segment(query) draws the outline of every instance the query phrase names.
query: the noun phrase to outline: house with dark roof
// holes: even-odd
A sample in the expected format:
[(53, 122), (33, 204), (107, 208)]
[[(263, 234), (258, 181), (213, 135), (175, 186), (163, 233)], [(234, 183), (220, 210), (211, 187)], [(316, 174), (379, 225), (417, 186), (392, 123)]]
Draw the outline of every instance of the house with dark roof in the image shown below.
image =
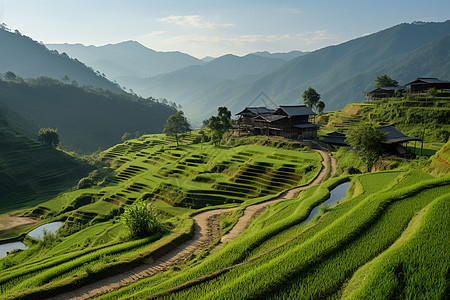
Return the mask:
[(406, 84), (411, 93), (423, 93), (427, 91), (429, 89), (434, 88), (437, 90), (449, 90), (450, 92), (450, 81), (444, 81), (437, 78), (431, 78), (420, 77)]
[(374, 101), (386, 98), (391, 98), (396, 96), (396, 91), (398, 91), (403, 92), (406, 88), (406, 86), (401, 86), (397, 87), (380, 87), (373, 90), (369, 92), (365, 92), (365, 101), (368, 102)]
[(273, 110), (263, 107), (248, 107), (235, 115), (239, 115), (238, 124), (238, 129), (239, 135), (244, 134), (275, 136), (282, 136), (288, 138), (298, 139), (309, 138), (313, 138), (317, 137), (317, 131), (318, 125), (311, 123), (311, 118), (316, 115), (313, 111), (304, 105), (296, 105), (292, 106), (281, 106), (277, 109)]
[(401, 154), (406, 154), (406, 151), (402, 144), (411, 141), (421, 141), (421, 139), (416, 137), (410, 137), (404, 134), (392, 125), (387, 125), (378, 127), (375, 128), (379, 131), (387, 134), (384, 143), (386, 146), (387, 151), (396, 153)]
[(329, 133), (324, 136), (323, 141), (329, 145), (338, 146), (344, 146), (348, 147), (349, 145), (346, 141), (346, 135), (342, 133), (335, 131), (330, 133)]
[[(383, 125), (375, 128), (379, 131), (386, 134), (386, 138), (383, 144), (385, 144), (385, 151), (391, 153), (406, 154), (406, 151), (402, 144), (411, 141), (421, 141), (421, 139), (414, 137), (410, 137), (404, 134), (400, 131), (393, 125)], [(344, 146), (348, 147), (349, 145), (346, 141), (346, 135), (335, 131), (327, 134), (323, 139), (324, 142), (331, 146)]]

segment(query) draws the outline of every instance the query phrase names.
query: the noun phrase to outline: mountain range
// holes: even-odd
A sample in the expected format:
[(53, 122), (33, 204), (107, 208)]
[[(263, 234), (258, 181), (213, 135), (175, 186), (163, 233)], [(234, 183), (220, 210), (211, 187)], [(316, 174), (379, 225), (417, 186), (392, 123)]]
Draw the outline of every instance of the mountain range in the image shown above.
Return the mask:
[(293, 60), (260, 52), (240, 57), (232, 55), (226, 55), (202, 64), (185, 67), (172, 72), (142, 79), (131, 76), (120, 77), (121, 82), (141, 95), (166, 98), (182, 105), (187, 116), (196, 123), (215, 113), (218, 106), (226, 105), (235, 113), (251, 103), (263, 90), (276, 105), (302, 104), (301, 93), (310, 86), (318, 91), (326, 105), (325, 111), (340, 109), (350, 102), (361, 102), (364, 98), (364, 92), (374, 88), (374, 80), (378, 75), (387, 74), (403, 84), (418, 77), (429, 76), (446, 80), (450, 79), (448, 36), (450, 32), (450, 21), (435, 23), (416, 22), (411, 24), (405, 23), (337, 45), (327, 47), (308, 53), (293, 53)]
[(29, 37), (22, 35), (19, 31), (12, 32), (0, 25), (0, 73), (4, 73), (10, 71), (16, 75), (25, 78), (33, 78), (45, 76), (57, 79), (65, 79), (80, 85), (88, 85), (105, 89), (115, 92), (120, 92), (122, 88), (108, 80), (100, 73), (95, 71), (78, 60), (69, 58), (66, 54), (60, 54), (56, 51), (51, 51), (43, 45), (33, 40)]

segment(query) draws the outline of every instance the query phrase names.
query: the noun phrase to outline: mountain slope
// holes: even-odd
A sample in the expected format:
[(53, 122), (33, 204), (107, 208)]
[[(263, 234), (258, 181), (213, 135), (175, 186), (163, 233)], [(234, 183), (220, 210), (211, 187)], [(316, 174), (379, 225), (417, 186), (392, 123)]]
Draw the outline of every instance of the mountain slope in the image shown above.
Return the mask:
[(2, 27), (0, 29), (0, 73), (4, 73), (10, 71), (23, 78), (33, 78), (41, 76), (46, 76), (57, 79), (60, 79), (67, 75), (71, 81), (75, 80), (79, 85), (89, 85), (106, 89), (116, 92), (122, 91), (119, 87), (77, 60), (70, 59), (67, 55), (62, 54), (60, 55), (55, 52), (49, 50), (44, 46), (29, 38), (18, 33), (12, 33)]
[(94, 90), (71, 85), (67, 85), (49, 78), (40, 78), (21, 83), (0, 81), (0, 102), (16, 112), (26, 119), (31, 120), (37, 128), (45, 127), (58, 128), (61, 142), (64, 147), (85, 152), (92, 152), (100, 148), (107, 148), (119, 142), (124, 132), (159, 133), (163, 130), (165, 120), (177, 110), (165, 105), (124, 93), (114, 93), (100, 89)]
[(77, 160), (60, 151), (41, 145), (35, 140), (29, 139), (13, 130), (9, 125), (6, 114), (12, 113), (0, 107), (0, 214), (10, 210), (33, 206), (45, 201), (72, 186), (81, 178), (87, 175), (92, 168), (88, 165)]
[[(219, 105), (226, 105), (235, 113), (250, 103), (261, 91), (265, 91), (276, 104), (292, 104), (301, 103), (301, 93), (311, 85), (320, 93), (326, 105), (326, 110), (342, 109), (348, 102), (358, 102), (364, 99), (363, 92), (371, 87), (376, 76), (386, 73), (403, 83), (425, 74), (442, 77), (440, 79), (450, 79), (450, 69), (445, 67), (446, 61), (445, 49), (438, 53), (415, 53), (427, 64), (421, 63), (422, 67), (418, 70), (412, 58), (405, 60), (414, 51), (431, 42), (450, 34), (450, 20), (442, 23), (423, 23), (401, 24), (368, 36), (361, 37), (338, 45), (324, 48), (293, 59), (266, 73), (253, 73), (244, 77), (230, 77), (220, 80), (209, 77), (195, 77), (199, 74), (189, 70), (166, 74), (162, 77), (154, 78), (139, 83), (141, 87), (132, 87), (142, 94), (168, 98), (183, 105), (186, 115), (200, 122), (216, 110)], [(341, 88), (343, 83), (351, 88)], [(220, 74), (220, 69), (216, 69), (216, 74)], [(392, 76), (400, 73), (401, 77)], [(366, 73), (373, 68), (374, 72)], [(433, 60), (429, 61), (431, 55)]]
[(116, 79), (123, 76), (142, 77), (149, 77), (171, 72), (186, 67), (193, 65), (202, 65), (204, 62), (187, 54), (179, 52), (160, 52), (150, 49), (135, 41), (128, 41), (116, 44), (110, 44), (98, 47), (94, 46), (85, 46), (81, 44), (47, 44), (48, 48), (67, 53), (70, 56), (78, 59), (90, 66), (101, 71), (111, 78)]

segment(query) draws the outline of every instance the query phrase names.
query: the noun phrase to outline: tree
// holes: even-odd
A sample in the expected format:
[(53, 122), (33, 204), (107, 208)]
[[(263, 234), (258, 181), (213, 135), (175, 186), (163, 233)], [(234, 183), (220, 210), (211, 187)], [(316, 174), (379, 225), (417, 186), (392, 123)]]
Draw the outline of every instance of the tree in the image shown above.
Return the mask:
[(132, 134), (128, 132), (125, 132), (121, 138), (121, 141), (124, 142), (128, 140), (132, 139)]
[(231, 112), (225, 107), (219, 107), (217, 116), (213, 116), (209, 119), (209, 123), (208, 126), (211, 130), (212, 131), (212, 135), (211, 139), (212, 139), (215, 145), (220, 145), (220, 141), (222, 140), (223, 136), (227, 130), (231, 128)]
[(190, 125), (186, 119), (183, 111), (177, 111), (176, 113), (170, 116), (167, 120), (163, 131), (166, 135), (175, 137), (177, 145), (177, 148), (179, 145), (179, 134), (182, 133), (187, 132), (191, 130), (191, 126)]
[(55, 148), (60, 144), (59, 137), (57, 129), (47, 128), (41, 128), (38, 132), (38, 141), (42, 143), (51, 147)]
[(350, 130), (347, 137), (346, 141), (355, 149), (362, 160), (366, 164), (368, 172), (370, 172), (372, 168), (380, 158), (383, 151), (383, 147), (382, 143), (386, 138), (386, 134), (379, 131), (372, 125), (367, 123), (355, 127)]
[(317, 111), (320, 115), (323, 111), (325, 107), (325, 103), (319, 99), (322, 97), (320, 95), (314, 88), (310, 87), (309, 88), (305, 90), (302, 94), (303, 101), (305, 105), (309, 108), (313, 110), (317, 110)]
[(386, 74), (385, 74), (381, 76), (377, 76), (375, 80), (375, 86), (376, 88), (385, 87), (397, 87), (399, 86), (398, 81), (395, 80), (391, 78)]

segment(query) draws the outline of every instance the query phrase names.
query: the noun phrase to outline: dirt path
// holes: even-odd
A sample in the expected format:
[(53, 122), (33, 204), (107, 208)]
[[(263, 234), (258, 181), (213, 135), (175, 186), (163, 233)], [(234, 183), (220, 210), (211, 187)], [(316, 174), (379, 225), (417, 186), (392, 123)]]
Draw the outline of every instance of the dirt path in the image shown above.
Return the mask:
[[(49, 299), (70, 299), (74, 300), (89, 299), (115, 290), (128, 285), (141, 279), (153, 276), (166, 270), (175, 265), (183, 263), (192, 255), (211, 245), (219, 239), (220, 235), (220, 214), (237, 209), (235, 208), (220, 209), (203, 212), (198, 214), (193, 217), (195, 225), (195, 233), (193, 238), (173, 249), (155, 261), (149, 257), (144, 264), (127, 272), (122, 273), (93, 283), (82, 287), (73, 291), (65, 293)], [(254, 216), (260, 213), (269, 205), (277, 201), (284, 199), (289, 199), (297, 196), (300, 191), (319, 184), (327, 174), (331, 165), (331, 174), (335, 173), (335, 165), (328, 155), (325, 150), (314, 150), (319, 152), (323, 159), (322, 164), (322, 169), (319, 174), (309, 185), (295, 188), (287, 191), (278, 197), (268, 201), (247, 207), (243, 215), (229, 233), (221, 238), (221, 242), (224, 243), (233, 239), (239, 235), (249, 224)]]
[(25, 217), (21, 217), (13, 216), (8, 214), (6, 215), (0, 216), (0, 231), (6, 230), (20, 225), (24, 225), (28, 224), (37, 223), (38, 221), (34, 219)]

